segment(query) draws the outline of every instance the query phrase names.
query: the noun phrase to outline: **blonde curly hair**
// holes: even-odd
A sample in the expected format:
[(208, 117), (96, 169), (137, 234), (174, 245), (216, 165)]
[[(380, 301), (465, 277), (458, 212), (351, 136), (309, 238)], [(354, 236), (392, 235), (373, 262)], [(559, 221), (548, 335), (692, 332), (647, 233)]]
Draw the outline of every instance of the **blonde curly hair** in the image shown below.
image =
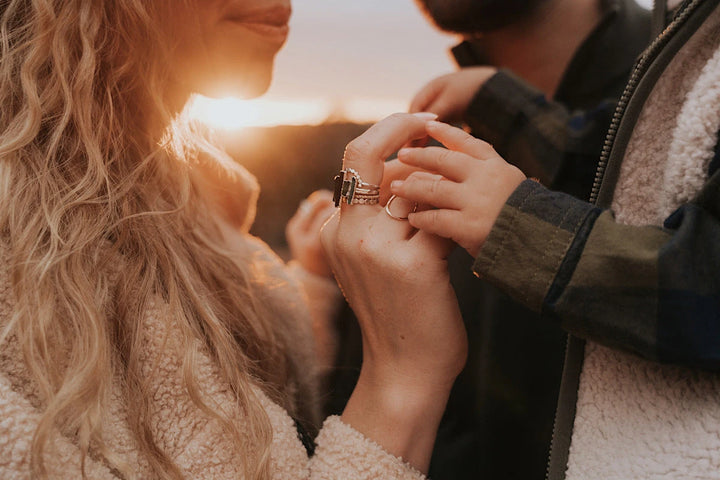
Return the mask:
[(126, 477), (133, 477), (132, 468), (123, 464), (103, 443), (103, 424), (114, 379), (120, 378), (132, 433), (141, 453), (158, 478), (182, 478), (179, 469), (157, 445), (148, 426), (147, 386), (140, 370), (142, 318), (153, 298), (163, 298), (169, 313), (188, 339), (182, 373), (186, 387), (197, 407), (221, 420), (240, 448), (240, 432), (232, 422), (203, 401), (195, 370), (196, 340), (211, 353), (249, 420), (242, 430), (257, 450), (247, 454), (246, 478), (269, 478), (271, 426), (250, 385), (259, 385), (277, 401), (287, 403), (281, 394), (293, 373), (287, 347), (271, 321), (271, 313), (257, 301), (249, 269), (228, 260), (205, 200), (191, 172), (199, 155), (212, 149), (192, 134), (164, 130), (178, 114), (165, 90), (170, 74), (172, 32), (158, 20), (172, 8), (193, 8), (188, 0), (2, 0), (0, 4), (0, 235), (9, 247), (14, 306), (12, 318), (2, 328), (0, 340), (17, 342), (30, 376), (36, 384), (45, 409), (32, 442), (31, 465), (33, 476), (46, 476), (43, 457), (52, 429), (58, 428), (75, 436), (84, 454), (99, 454)]

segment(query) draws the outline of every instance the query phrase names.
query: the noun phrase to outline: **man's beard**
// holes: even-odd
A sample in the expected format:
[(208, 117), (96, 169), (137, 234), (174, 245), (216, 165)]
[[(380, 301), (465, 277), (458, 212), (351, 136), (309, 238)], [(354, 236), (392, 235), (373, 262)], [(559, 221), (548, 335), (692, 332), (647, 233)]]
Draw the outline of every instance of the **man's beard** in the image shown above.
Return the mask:
[(468, 35), (496, 30), (513, 24), (527, 18), (533, 14), (538, 6), (547, 0), (415, 0), (439, 28), (445, 31)]

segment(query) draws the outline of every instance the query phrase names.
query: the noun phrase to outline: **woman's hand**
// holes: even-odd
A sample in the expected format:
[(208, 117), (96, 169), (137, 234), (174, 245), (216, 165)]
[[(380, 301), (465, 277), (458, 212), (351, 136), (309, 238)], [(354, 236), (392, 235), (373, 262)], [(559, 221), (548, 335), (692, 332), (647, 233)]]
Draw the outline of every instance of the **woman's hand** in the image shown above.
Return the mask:
[[(407, 221), (399, 221), (388, 216), (379, 205), (343, 205), (340, 211), (324, 226), (321, 238), (336, 277), (359, 321), (363, 332), (363, 366), (358, 384), (343, 415), (343, 420), (420, 469), (427, 469), (437, 428), (452, 384), (464, 365), (467, 353), (467, 338), (455, 296), (449, 280), (446, 258), (452, 247), (450, 242), (414, 229)], [(356, 169), (365, 183), (381, 184), (385, 158), (408, 141), (424, 136), (427, 115), (396, 114), (378, 123), (347, 147), (343, 167)], [(399, 201), (392, 204), (394, 215), (406, 213), (410, 208)]]
[(332, 192), (325, 190), (318, 190), (310, 195), (307, 199), (302, 202), (294, 215), (289, 221), (286, 227), (286, 235), (292, 258), (298, 262), (308, 272), (321, 276), (332, 277), (332, 273), (320, 241), (320, 230), (322, 226), (334, 212), (333, 196)]
[(464, 68), (452, 73), (434, 79), (420, 90), (412, 101), (409, 111), (412, 113), (417, 112), (431, 112), (437, 114), (440, 121), (451, 123), (462, 121), (473, 98), (487, 80), (497, 73), (497, 68), (481, 66)]

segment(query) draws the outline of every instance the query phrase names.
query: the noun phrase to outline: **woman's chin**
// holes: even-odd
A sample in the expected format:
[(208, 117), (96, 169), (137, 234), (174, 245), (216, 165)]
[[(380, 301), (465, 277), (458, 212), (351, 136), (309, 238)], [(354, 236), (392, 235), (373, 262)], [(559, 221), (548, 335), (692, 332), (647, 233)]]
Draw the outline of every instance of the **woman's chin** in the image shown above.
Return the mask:
[(199, 89), (198, 93), (213, 98), (237, 97), (243, 99), (250, 99), (258, 97), (266, 93), (270, 85), (272, 78), (272, 72), (260, 73), (251, 77), (218, 79), (204, 83)]

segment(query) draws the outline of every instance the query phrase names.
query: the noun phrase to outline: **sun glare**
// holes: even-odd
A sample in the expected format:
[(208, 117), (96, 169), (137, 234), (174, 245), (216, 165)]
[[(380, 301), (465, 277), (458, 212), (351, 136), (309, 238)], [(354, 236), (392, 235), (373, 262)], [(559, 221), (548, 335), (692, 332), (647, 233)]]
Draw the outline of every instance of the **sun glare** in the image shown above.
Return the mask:
[(214, 128), (226, 130), (237, 130), (247, 127), (268, 127), (282, 125), (316, 125), (326, 122), (339, 122), (372, 123), (394, 112), (406, 110), (407, 104), (390, 99), (374, 99), (352, 98), (340, 101), (321, 100), (271, 99), (242, 100), (235, 98), (213, 99), (197, 95), (189, 107), (190, 116), (201, 121)]
[(233, 130), (249, 127), (263, 127), (279, 125), (310, 125), (322, 123), (328, 117), (328, 108), (325, 103), (313, 101), (287, 101), (259, 99), (255, 100), (242, 100), (235, 98), (214, 99), (197, 96), (190, 107), (190, 116), (195, 118), (215, 128)]

